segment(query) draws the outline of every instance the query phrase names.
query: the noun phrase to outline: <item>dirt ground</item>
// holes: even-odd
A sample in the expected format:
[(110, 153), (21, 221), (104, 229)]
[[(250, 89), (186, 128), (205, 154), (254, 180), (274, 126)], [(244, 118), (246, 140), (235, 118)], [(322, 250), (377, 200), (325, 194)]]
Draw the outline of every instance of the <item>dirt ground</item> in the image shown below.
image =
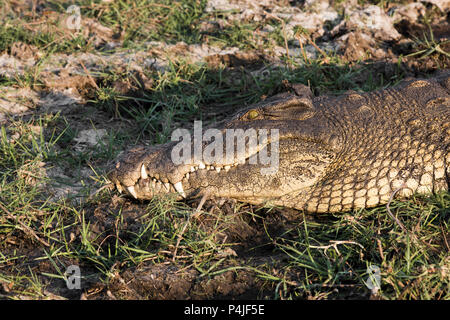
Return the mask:
[[(102, 189), (103, 196), (95, 198), (103, 182), (92, 178), (106, 173), (113, 160), (107, 154), (96, 157), (95, 149), (100, 141), (107, 141), (109, 132), (126, 132), (137, 137), (132, 143), (149, 144), (158, 139), (156, 134), (148, 133), (141, 135), (136, 130), (135, 120), (114, 104), (99, 108), (93, 98), (105, 82), (102, 73), (126, 75), (106, 80), (118, 95), (139, 97), (155, 88), (155, 81), (147, 71), (168, 73), (174, 60), (206, 64), (210, 69), (224, 68), (229, 87), (233, 87), (233, 75), (244, 70), (250, 75), (263, 80), (269, 69), (290, 69), (289, 62), (303, 66), (309, 61), (321, 58), (325, 66), (335, 59), (347, 67), (363, 70), (352, 78), (353, 83), (362, 86), (373, 79), (388, 79), (386, 85), (398, 75), (405, 77), (429, 76), (450, 67), (450, 1), (441, 0), (387, 2), (382, 6), (364, 1), (302, 1), (272, 0), (256, 1), (241, 0), (231, 1), (209, 0), (205, 12), (227, 12), (201, 22), (203, 42), (191, 44), (150, 41), (137, 49), (117, 50), (124, 45), (124, 36), (117, 30), (104, 26), (94, 18), (81, 17), (82, 33), (96, 49), (88, 52), (55, 52), (42, 59), (44, 49), (19, 40), (0, 53), (0, 76), (4, 79), (24, 79), (38, 64), (40, 85), (2, 84), (0, 99), (0, 124), (5, 128), (8, 141), (18, 141), (25, 132), (12, 130), (14, 121), (58, 114), (65, 118), (57, 126), (69, 125), (73, 136), (69, 148), (81, 153), (89, 151), (88, 159), (75, 169), (71, 163), (42, 162), (38, 172), (46, 179), (40, 188), (42, 194), (75, 208), (82, 203), (84, 224), (78, 223), (76, 218), (67, 217), (64, 232), (69, 238), (69, 244), (81, 241), (86, 223), (90, 226), (89, 240), (92, 245), (108, 251), (117, 241), (128, 243), (148, 222), (149, 203), (135, 201), (121, 196), (114, 190)], [(86, 253), (87, 260), (65, 256), (58, 258), (58, 265), (81, 265), (85, 277), (79, 290), (68, 290), (63, 280), (47, 278), (44, 296), (51, 299), (270, 299), (291, 295), (298, 299), (317, 299), (321, 296), (295, 289), (282, 290), (274, 286), (269, 276), (287, 279), (285, 285), (294, 286), (304, 275), (297, 274), (297, 269), (283, 269), (289, 262), (289, 256), (275, 249), (281, 236), (287, 243), (298, 236), (293, 230), (306, 219), (317, 224), (325, 223), (334, 217), (305, 217), (295, 210), (258, 208), (230, 201), (208, 200), (202, 209), (206, 213), (190, 223), (206, 234), (214, 234), (210, 241), (219, 248), (214, 254), (222, 269), (217, 274), (211, 264), (205, 267), (200, 263), (210, 254), (206, 249), (200, 258), (183, 246), (163, 248), (152, 247), (147, 250), (159, 253), (136, 262), (126, 259), (117, 261), (104, 272), (101, 263), (92, 262), (95, 252)], [(1, 267), (6, 274), (16, 274), (33, 270), (39, 274), (55, 273), (55, 264), (50, 260), (31, 260), (43, 255), (43, 248), (36, 240), (15, 232), (1, 248), (4, 257), (17, 252), (29, 258), (21, 263), (7, 262)], [(257, 22), (264, 26), (254, 33), (255, 43), (262, 42), (253, 48), (215, 45), (212, 39), (232, 24), (241, 21)], [(54, 21), (66, 20), (66, 15), (46, 10), (46, 1), (11, 1), (11, 8), (20, 15), (33, 11), (39, 16), (38, 23), (30, 25), (33, 32), (47, 32)], [(325, 298), (354, 299), (374, 299), (373, 294), (362, 285), (348, 284), (344, 283), (330, 289)], [(223, 111), (218, 100), (216, 105), (200, 106), (203, 116), (219, 121), (240, 105)], [(284, 20), (280, 33), (286, 41), (267, 46), (263, 43), (274, 27), (268, 22)], [(13, 296), (13, 284), (0, 279), (0, 293), (4, 297)], [(188, 223), (188, 219), (169, 212), (161, 223)], [(317, 86), (313, 92), (317, 95), (337, 92), (325, 86)], [(59, 27), (53, 31), (62, 37), (75, 31)], [(61, 154), (68, 146), (59, 142), (55, 147)], [(185, 203), (188, 208), (196, 209), (198, 200)], [(40, 130), (42, 124), (35, 123), (26, 130)], [(14, 294), (14, 298), (29, 299), (26, 294)], [(22, 175), (27, 176), (28, 168), (23, 166)], [(27, 181), (33, 185), (33, 175)]]

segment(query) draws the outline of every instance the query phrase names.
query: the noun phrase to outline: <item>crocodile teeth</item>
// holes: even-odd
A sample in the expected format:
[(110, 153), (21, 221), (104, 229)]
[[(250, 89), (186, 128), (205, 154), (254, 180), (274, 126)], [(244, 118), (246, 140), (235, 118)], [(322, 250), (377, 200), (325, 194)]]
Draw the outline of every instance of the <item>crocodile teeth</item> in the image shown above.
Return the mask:
[(206, 167), (204, 163), (200, 163), (199, 165), (199, 169), (205, 169)]
[(122, 194), (123, 190), (122, 186), (118, 183), (117, 182), (116, 186), (120, 194)]
[(185, 179), (189, 179), (190, 175), (189, 173), (186, 173), (185, 177), (187, 178)]
[(183, 198), (186, 198), (186, 195), (183, 188), (181, 181), (176, 183), (175, 182), (174, 186), (177, 192), (183, 196)]
[(191, 173), (192, 172), (196, 171), (195, 170), (195, 169), (192, 165), (190, 168)]
[(170, 189), (170, 184), (168, 183), (164, 183), (164, 186), (168, 192)]
[(231, 167), (230, 165), (225, 165), (227, 166), (224, 166), (225, 171), (229, 171)]
[(131, 195), (136, 199), (137, 199), (137, 194), (135, 190), (134, 186), (130, 186), (127, 188)]
[(141, 169), (141, 178), (143, 179), (147, 179), (148, 177), (148, 175), (144, 164), (142, 164)]
[(220, 173), (221, 169), (220, 167), (215, 167), (216, 172)]

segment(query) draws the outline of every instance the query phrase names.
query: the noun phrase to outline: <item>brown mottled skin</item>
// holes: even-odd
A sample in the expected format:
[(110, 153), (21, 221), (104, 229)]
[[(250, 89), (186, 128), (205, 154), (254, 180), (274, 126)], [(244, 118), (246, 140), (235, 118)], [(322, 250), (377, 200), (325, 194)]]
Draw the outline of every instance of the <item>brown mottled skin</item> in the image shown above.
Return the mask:
[(446, 72), (435, 78), (426, 80), (408, 79), (393, 88), (367, 93), (349, 92), (338, 97), (324, 96), (314, 98), (307, 87), (300, 85), (293, 86), (295, 92), (278, 95), (238, 112), (220, 129), (232, 128), (279, 129), (279, 171), (271, 175), (262, 175), (260, 171), (262, 165), (248, 164), (248, 157), (258, 151), (248, 151), (246, 164), (228, 164), (205, 163), (206, 168), (194, 161), (178, 166), (173, 164), (170, 157), (172, 148), (177, 142), (151, 147), (134, 148), (118, 160), (109, 176), (118, 189), (139, 199), (150, 199), (156, 194), (175, 192), (174, 184), (181, 182), (183, 197), (197, 197), (206, 194), (210, 197), (232, 198), (245, 202), (256, 204), (269, 203), (313, 212), (334, 212), (366, 207), (373, 207), (388, 202), (393, 192), (397, 198), (405, 198), (415, 193), (427, 193), (450, 189), (450, 73)]

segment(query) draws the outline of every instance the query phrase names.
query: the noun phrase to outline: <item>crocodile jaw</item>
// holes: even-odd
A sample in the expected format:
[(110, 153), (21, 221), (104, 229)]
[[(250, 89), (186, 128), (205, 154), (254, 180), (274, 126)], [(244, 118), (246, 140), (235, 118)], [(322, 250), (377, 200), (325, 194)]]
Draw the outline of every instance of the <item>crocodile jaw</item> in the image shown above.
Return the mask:
[[(117, 161), (114, 169), (109, 175), (110, 180), (114, 183), (119, 191), (138, 199), (147, 200), (159, 195), (171, 193), (176, 195), (177, 199), (198, 197), (207, 194), (212, 197), (230, 198), (255, 204), (260, 204), (269, 202), (277, 204), (284, 195), (306, 189), (319, 180), (320, 177), (333, 158), (333, 154), (311, 142), (300, 143), (289, 138), (280, 140), (280, 150), (286, 150), (279, 153), (279, 167), (275, 171), (262, 174), (267, 166), (251, 163), (250, 156), (258, 156), (258, 150), (251, 154), (246, 154), (244, 159), (235, 159), (236, 161), (229, 163), (209, 163), (192, 161), (188, 164), (174, 165), (170, 158), (171, 151), (175, 143), (145, 148), (140, 148), (128, 151), (125, 156)], [(301, 159), (297, 157), (293, 163), (292, 154), (303, 155)]]

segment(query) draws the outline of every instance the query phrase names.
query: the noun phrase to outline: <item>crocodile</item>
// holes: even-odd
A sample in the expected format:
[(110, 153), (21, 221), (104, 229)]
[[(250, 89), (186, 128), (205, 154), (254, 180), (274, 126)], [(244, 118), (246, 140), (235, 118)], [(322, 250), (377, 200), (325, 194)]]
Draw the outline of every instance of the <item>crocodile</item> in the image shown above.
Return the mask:
[[(230, 130), (237, 132), (261, 132), (257, 144), (251, 143), (251, 134), (244, 138), (244, 150), (231, 156), (204, 159), (200, 156), (189, 156), (189, 151), (201, 147), (206, 149), (219, 136), (184, 141), (186, 149), (178, 154), (186, 156), (182, 163), (173, 161), (174, 149), (179, 153), (181, 139), (147, 147), (134, 147), (115, 161), (108, 175), (119, 191), (135, 198), (145, 200), (161, 194), (174, 193), (178, 199), (199, 197), (218, 198), (227, 198), (258, 205), (268, 204), (293, 208), (312, 213), (341, 212), (361, 208), (368, 208), (388, 203), (392, 198), (405, 199), (416, 193), (435, 193), (450, 188), (450, 72), (446, 71), (432, 78), (426, 79), (407, 78), (394, 87), (363, 93), (350, 90), (339, 96), (326, 95), (315, 97), (307, 86), (300, 84), (290, 84), (290, 89), (237, 112), (216, 129), (213, 133), (226, 135)], [(277, 169), (263, 173), (261, 169), (268, 167), (266, 163), (254, 161), (264, 154), (277, 155)], [(222, 150), (237, 150), (238, 138), (227, 140)], [(221, 154), (220, 144), (211, 154)]]

